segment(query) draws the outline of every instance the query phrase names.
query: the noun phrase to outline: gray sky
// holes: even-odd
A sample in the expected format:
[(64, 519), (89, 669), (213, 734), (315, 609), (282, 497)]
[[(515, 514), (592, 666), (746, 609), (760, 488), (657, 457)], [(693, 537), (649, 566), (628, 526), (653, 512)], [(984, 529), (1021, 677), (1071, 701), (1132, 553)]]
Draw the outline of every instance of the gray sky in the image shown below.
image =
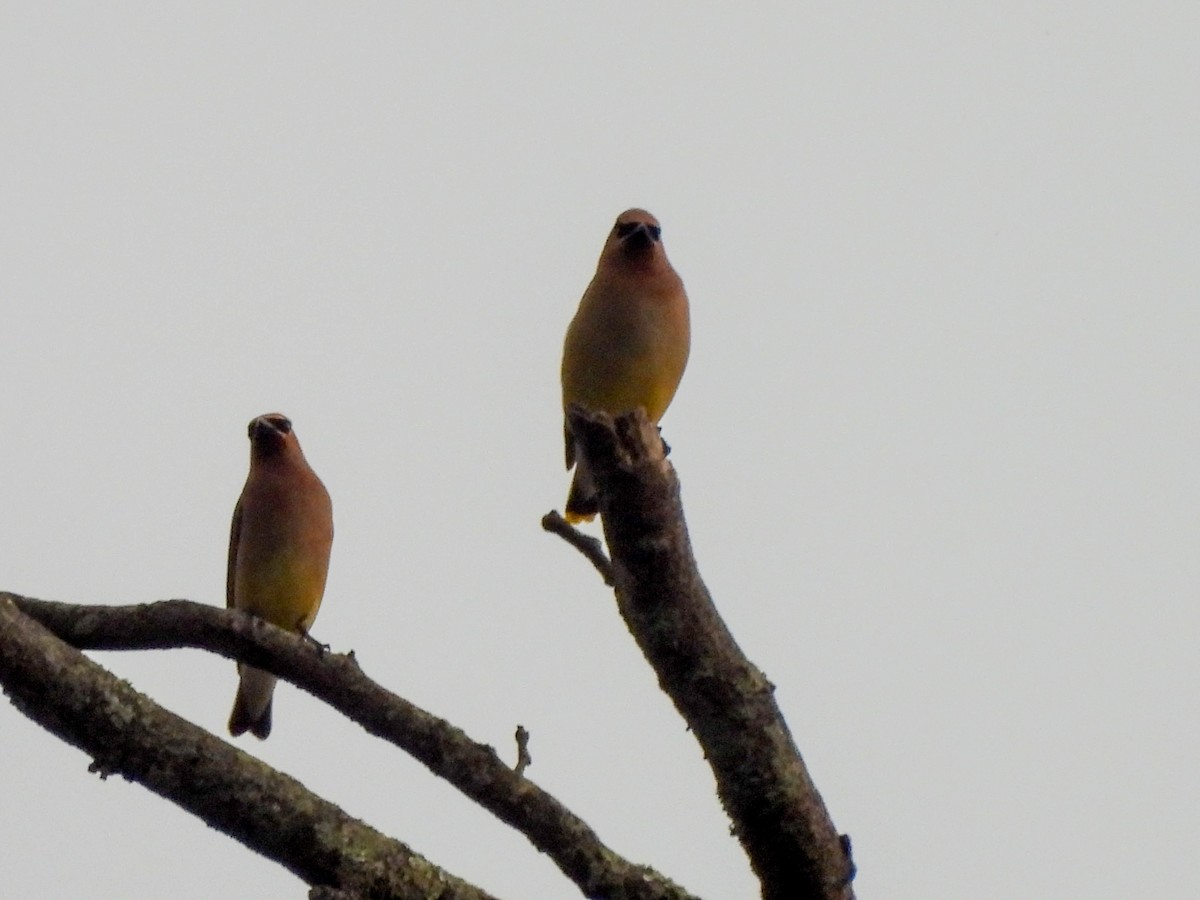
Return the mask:
[[(767, 13), (669, 5), (428, 7), (201, 4), (6, 4), (0, 26), (0, 288), (3, 349), (0, 588), (76, 602), (125, 603), (180, 597), (222, 604), (229, 517), (247, 468), (246, 422), (260, 412), (285, 411), (334, 499), (337, 532), (328, 591), (314, 633), (340, 651), (354, 649), (368, 674), (512, 757), (515, 725), (532, 731), (533, 778), (586, 819), (612, 847), (711, 898), (752, 897), (754, 883), (715, 798), (711, 775), (587, 563), (537, 524), (565, 495), (557, 374), (562, 335), (616, 213), (635, 204), (655, 212), (692, 301), (694, 351), (665, 424), (702, 573), (744, 649), (766, 672), (837, 825), (854, 839), (860, 898), (1191, 898), (1200, 893), (1197, 685), (1200, 207), (1200, 7), (1194, 4), (845, 5)], [(89, 760), (0, 703), (5, 772), (0, 871), (29, 897), (300, 897), (296, 878), (136, 786), (87, 774)], [(578, 896), (544, 856), (410, 760), (290, 686), (279, 688), (272, 739), (239, 743), (344, 808), (502, 898)], [(187, 651), (95, 656), (171, 709), (222, 735), (236, 683), (232, 663)]]

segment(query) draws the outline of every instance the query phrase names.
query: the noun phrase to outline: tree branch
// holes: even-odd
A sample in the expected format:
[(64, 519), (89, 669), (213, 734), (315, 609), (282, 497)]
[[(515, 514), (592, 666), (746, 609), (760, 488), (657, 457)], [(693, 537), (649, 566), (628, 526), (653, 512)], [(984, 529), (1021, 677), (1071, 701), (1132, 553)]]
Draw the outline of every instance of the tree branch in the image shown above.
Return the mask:
[(551, 795), (506, 765), (491, 747), (473, 741), (459, 729), (381, 687), (362, 672), (353, 654), (325, 653), (295, 635), (240, 612), (182, 600), (119, 607), (70, 605), (0, 593), (0, 603), (8, 600), (66, 642), (82, 649), (122, 650), (191, 647), (204, 649), (271, 671), (332, 706), (372, 734), (400, 747), (489, 811), (525, 835), (539, 850), (546, 853), (586, 897), (637, 900), (696, 900), (692, 895), (649, 867), (633, 864), (604, 845), (592, 829)]
[(337, 889), (346, 895), (403, 900), (487, 900), (492, 896), (441, 870), (399, 842), (386, 837), (260, 761), (155, 704), (21, 612), (8, 596), (0, 596), (0, 681), (15, 705), (33, 720), (94, 758), (91, 769), (104, 777), (116, 773), (145, 786), (261, 854), (277, 861), (309, 884)]
[(718, 793), (762, 887), (765, 900), (851, 900), (853, 871), (848, 839), (840, 838), (814, 785), (773, 696), (774, 687), (743, 654), (720, 617), (697, 570), (684, 520), (677, 481), (657, 429), (641, 411), (616, 418), (572, 406), (568, 411), (569, 427), (596, 480), (605, 535), (611, 556), (619, 610), (659, 680), (697, 738), (716, 777)]

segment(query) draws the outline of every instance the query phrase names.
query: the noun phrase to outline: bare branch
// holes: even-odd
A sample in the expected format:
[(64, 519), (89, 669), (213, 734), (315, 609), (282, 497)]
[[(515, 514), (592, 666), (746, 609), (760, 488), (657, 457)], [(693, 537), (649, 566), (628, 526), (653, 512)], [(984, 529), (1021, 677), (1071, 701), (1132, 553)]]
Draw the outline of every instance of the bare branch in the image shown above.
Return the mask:
[(759, 879), (765, 900), (852, 900), (853, 865), (848, 855), (849, 842), (839, 838), (773, 697), (774, 685), (745, 657), (721, 619), (698, 572), (688, 538), (674, 470), (667, 461), (658, 431), (641, 411), (615, 419), (574, 405), (568, 412), (570, 430), (591, 467), (598, 488), (603, 526), (611, 555), (619, 610), (669, 696), (696, 736), (715, 775), (720, 798)]
[(542, 518), (541, 523), (544, 530), (558, 535), (581, 552), (592, 563), (608, 586), (614, 586), (612, 565), (605, 554), (603, 544), (599, 539), (585, 534), (571, 525), (556, 511), (551, 511)]
[(0, 681), (16, 707), (45, 728), (93, 757), (91, 769), (104, 777), (117, 773), (146, 787), (270, 859), (276, 860), (310, 885), (334, 888), (345, 895), (403, 900), (487, 900), (492, 896), (441, 870), (399, 842), (386, 837), (305, 788), (301, 784), (154, 703), (21, 612), (9, 597), (0, 595)]
[(362, 672), (354, 655), (322, 652), (302, 638), (240, 612), (182, 600), (119, 607), (70, 605), (0, 593), (0, 603), (7, 599), (70, 644), (83, 649), (121, 650), (190, 647), (205, 649), (271, 671), (326, 702), (371, 733), (400, 747), (489, 811), (525, 835), (540, 851), (545, 852), (587, 897), (638, 900), (694, 900), (693, 896), (654, 870), (628, 861), (604, 845), (590, 827), (551, 795), (505, 764), (491, 747), (473, 741), (459, 729), (381, 687)]

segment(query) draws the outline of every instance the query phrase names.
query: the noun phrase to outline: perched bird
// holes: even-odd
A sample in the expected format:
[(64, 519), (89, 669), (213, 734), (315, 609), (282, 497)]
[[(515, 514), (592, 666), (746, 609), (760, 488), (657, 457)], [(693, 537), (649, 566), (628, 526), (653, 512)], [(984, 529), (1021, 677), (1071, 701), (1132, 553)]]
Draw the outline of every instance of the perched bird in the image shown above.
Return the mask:
[[(289, 419), (279, 413), (258, 416), (249, 423), (251, 457), (248, 477), (233, 514), (227, 567), (227, 606), (255, 615), (285, 629), (307, 635), (319, 609), (325, 586), (333, 534), (331, 501), (325, 487), (305, 459)], [(272, 697), (277, 677), (269, 673), (238, 662), (240, 683), (228, 727), (234, 737), (248, 730), (262, 740), (269, 735), (272, 722)]]
[[(629, 209), (618, 217), (600, 256), (595, 275), (585, 291), (566, 335), (561, 370), (563, 411), (572, 403), (617, 415), (642, 407), (653, 422), (658, 422), (672, 400), (684, 371), (691, 346), (688, 303), (683, 283), (668, 260), (661, 239), (661, 226), (655, 217), (641, 209)], [(586, 460), (578, 453), (568, 423), (565, 427), (566, 467), (577, 466), (565, 509), (565, 518), (572, 523), (591, 520), (598, 511), (598, 500)]]

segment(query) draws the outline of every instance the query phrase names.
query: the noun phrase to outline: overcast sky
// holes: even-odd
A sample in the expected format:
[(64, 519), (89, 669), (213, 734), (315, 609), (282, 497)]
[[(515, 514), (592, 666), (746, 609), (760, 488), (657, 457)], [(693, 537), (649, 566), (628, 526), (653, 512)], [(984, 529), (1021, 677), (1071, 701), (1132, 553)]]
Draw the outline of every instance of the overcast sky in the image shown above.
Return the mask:
[[(744, 650), (767, 674), (838, 828), (853, 836), (860, 898), (1192, 898), (1200, 894), (1199, 659), (1200, 355), (1200, 6), (1194, 3), (846, 4), (701, 11), (697, 5), (212, 4), (5, 4), (0, 19), (0, 364), (0, 589), (74, 602), (129, 603), (181, 597), (222, 605), (229, 518), (248, 466), (247, 422), (258, 413), (284, 411), (333, 497), (337, 533), (327, 593), (314, 633), (389, 687), (512, 757), (515, 725), (531, 730), (532, 777), (590, 823), (613, 848), (709, 898), (752, 898), (756, 886), (714, 795), (712, 776), (587, 562), (537, 523), (566, 497), (557, 376), (562, 336), (616, 214), (634, 204), (654, 212), (692, 301), (692, 360), (665, 424), (701, 571)], [(0, 871), (14, 897), (303, 897), (295, 877), (136, 785), (87, 774), (88, 759), (1, 703)], [(272, 738), (237, 743), (447, 869), (506, 899), (579, 896), (543, 855), (401, 753), (286, 684), (277, 692)], [(94, 656), (173, 711), (222, 736), (237, 681), (231, 662), (195, 650)]]

